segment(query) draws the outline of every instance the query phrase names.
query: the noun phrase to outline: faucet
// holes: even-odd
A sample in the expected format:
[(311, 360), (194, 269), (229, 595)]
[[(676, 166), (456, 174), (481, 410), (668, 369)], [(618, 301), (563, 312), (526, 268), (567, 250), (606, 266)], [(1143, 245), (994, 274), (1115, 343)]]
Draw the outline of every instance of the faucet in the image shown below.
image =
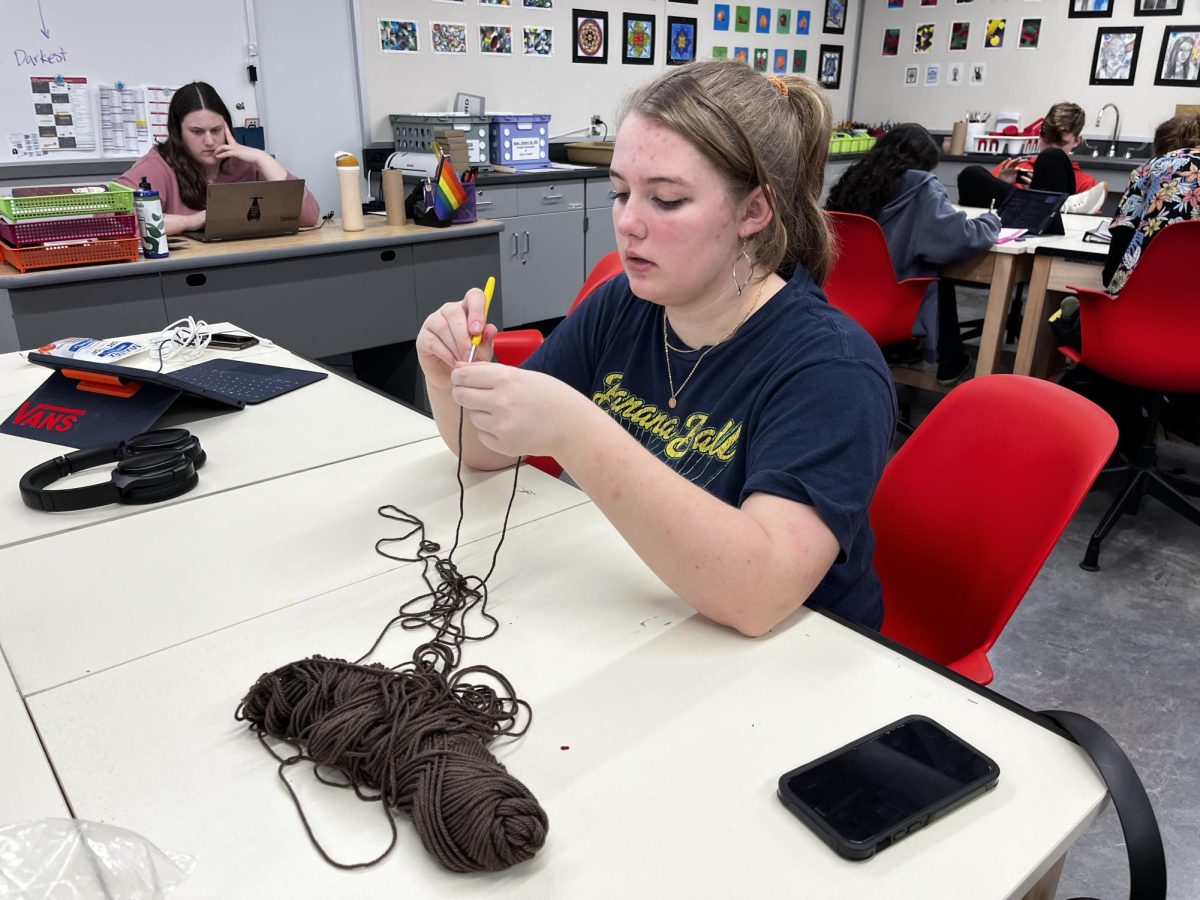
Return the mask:
[(1112, 158), (1116, 156), (1116, 151), (1120, 125), (1120, 115), (1119, 110), (1114, 103), (1106, 103), (1101, 108), (1095, 121), (1095, 127), (1099, 126), (1105, 110), (1111, 107), (1114, 111), (1115, 115), (1115, 125), (1110, 140), (1110, 147), (1107, 153), (1108, 158)]

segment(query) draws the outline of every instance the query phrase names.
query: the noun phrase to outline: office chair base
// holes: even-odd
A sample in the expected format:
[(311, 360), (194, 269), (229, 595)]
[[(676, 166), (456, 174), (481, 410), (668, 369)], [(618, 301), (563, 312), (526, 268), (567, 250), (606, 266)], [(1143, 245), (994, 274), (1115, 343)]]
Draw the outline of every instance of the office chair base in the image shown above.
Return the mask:
[[(1138, 515), (1141, 499), (1146, 496), (1153, 497), (1194, 524), (1200, 527), (1200, 508), (1187, 498), (1200, 496), (1200, 483), (1188, 477), (1166, 472), (1152, 467), (1134, 463), (1116, 470), (1128, 472), (1128, 478), (1120, 493), (1107, 510), (1089, 541), (1083, 560), (1079, 564), (1081, 569), (1092, 572), (1099, 571), (1099, 553), (1101, 543), (1110, 532), (1122, 515)], [(1116, 474), (1111, 469), (1105, 475)]]

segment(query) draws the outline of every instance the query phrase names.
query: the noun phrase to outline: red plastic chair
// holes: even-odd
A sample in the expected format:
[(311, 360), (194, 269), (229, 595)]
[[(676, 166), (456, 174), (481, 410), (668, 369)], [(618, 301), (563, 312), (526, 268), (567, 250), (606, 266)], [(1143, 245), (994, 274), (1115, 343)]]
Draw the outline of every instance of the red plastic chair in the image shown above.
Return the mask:
[(868, 217), (851, 213), (829, 212), (828, 217), (836, 238), (838, 252), (824, 290), (831, 304), (849, 315), (882, 346), (909, 340), (916, 317), (929, 285), (938, 280), (932, 277), (910, 278), (898, 282), (883, 232), (877, 221)]
[(1112, 419), (1091, 401), (1051, 382), (1016, 375), (991, 375), (969, 380), (943, 398), (886, 466), (869, 512), (877, 542), (873, 563), (882, 584), (885, 614), (881, 633), (983, 685), (994, 677), (987, 655), (1115, 446), (1118, 430)]
[(1196, 349), (1200, 333), (1200, 279), (1186, 274), (1200, 249), (1200, 219), (1173, 223), (1159, 232), (1147, 246), (1118, 297), (1094, 289), (1068, 288), (1079, 295), (1083, 349), (1059, 348), (1069, 358), (1106, 377), (1142, 390), (1147, 417), (1140, 447), (1128, 461), (1106, 469), (1100, 486), (1123, 485), (1090, 539), (1081, 567), (1089, 571), (1098, 571), (1100, 545), (1122, 514), (1136, 514), (1142, 496), (1152, 496), (1195, 524), (1200, 526), (1200, 507), (1187, 498), (1200, 495), (1200, 482), (1161, 470), (1156, 465), (1156, 434), (1165, 392), (1200, 393), (1200, 352)]
[[(531, 356), (544, 341), (542, 333), (535, 329), (521, 329), (497, 333), (493, 346), (493, 356), (496, 361), (508, 365), (518, 366)], [(623, 271), (619, 253), (615, 251), (604, 256), (594, 267), (568, 311), (568, 315), (598, 287)], [(555, 477), (561, 475), (563, 468), (551, 457), (539, 457), (531, 456), (525, 461)]]

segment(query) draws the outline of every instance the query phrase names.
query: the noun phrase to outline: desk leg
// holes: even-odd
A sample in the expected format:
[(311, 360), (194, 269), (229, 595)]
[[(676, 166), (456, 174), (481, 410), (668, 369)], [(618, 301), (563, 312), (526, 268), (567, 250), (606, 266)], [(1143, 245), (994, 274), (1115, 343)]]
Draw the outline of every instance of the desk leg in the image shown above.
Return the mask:
[(992, 274), (975, 372), (976, 376), (988, 375), (994, 372), (1003, 341), (1008, 304), (1015, 275), (1014, 268), (1015, 255), (1005, 254), (996, 254), (995, 267)]
[(1053, 334), (1046, 321), (1047, 317), (1048, 286), (1053, 257), (1046, 255), (1035, 255), (1014, 368), (1014, 374), (1045, 376), (1053, 343)]
[(1065, 853), (1030, 890), (1020, 900), (1054, 900), (1065, 862)]

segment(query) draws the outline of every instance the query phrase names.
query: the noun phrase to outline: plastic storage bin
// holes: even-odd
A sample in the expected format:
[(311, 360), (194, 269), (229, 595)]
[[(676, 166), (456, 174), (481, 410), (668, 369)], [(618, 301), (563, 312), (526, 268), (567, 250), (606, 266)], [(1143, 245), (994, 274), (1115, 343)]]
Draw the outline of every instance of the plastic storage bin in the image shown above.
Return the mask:
[(140, 238), (135, 237), (106, 240), (95, 240), (69, 243), (47, 244), (17, 248), (0, 243), (0, 254), (7, 263), (23, 273), (35, 269), (105, 262), (138, 260), (140, 251)]
[(470, 165), (485, 168), (493, 163), (489, 156), (489, 124), (492, 117), (459, 113), (405, 113), (390, 115), (395, 150), (422, 153), (433, 153), (432, 143), (436, 140), (435, 133), (449, 127), (465, 132)]
[(0, 218), (0, 239), (16, 247), (26, 246), (48, 242), (104, 238), (136, 237), (138, 233), (136, 215), (122, 213), (50, 220), (31, 220), (13, 223)]
[[(82, 190), (65, 193), (43, 194), (22, 197), (0, 196), (0, 215), (13, 223), (32, 218), (44, 218), (112, 213), (133, 213), (133, 190), (117, 182), (107, 182), (107, 191), (88, 191)], [(62, 185), (64, 190), (69, 191), (74, 186)]]
[(830, 154), (865, 152), (873, 147), (876, 142), (876, 138), (866, 135), (858, 135), (845, 132), (836, 132), (831, 136), (830, 145)]
[(491, 138), (491, 163), (521, 168), (534, 168), (547, 166), (549, 162), (549, 115), (535, 114), (497, 114), (491, 116), (490, 134)]

